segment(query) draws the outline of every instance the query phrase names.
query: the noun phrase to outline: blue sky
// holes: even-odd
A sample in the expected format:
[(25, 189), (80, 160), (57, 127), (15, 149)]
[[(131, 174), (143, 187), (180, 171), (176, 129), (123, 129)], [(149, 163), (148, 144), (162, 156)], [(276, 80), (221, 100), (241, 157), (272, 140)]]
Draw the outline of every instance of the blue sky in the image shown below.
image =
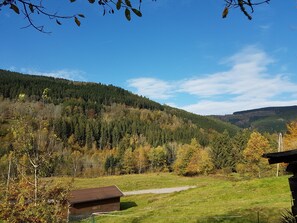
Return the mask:
[(58, 26), (54, 21), (38, 17), (33, 18), (37, 24), (43, 25), (52, 34), (42, 34), (31, 28), (20, 29), (28, 24), (22, 15), (17, 15), (9, 8), (0, 10), (1, 43), (0, 54), (0, 68), (31, 74), (46, 75), (80, 81), (97, 82), (118, 86), (161, 103), (181, 108), (201, 115), (220, 114), (228, 114), (242, 110), (273, 106), (297, 105), (297, 0), (280, 1), (272, 0), (269, 5), (257, 6), (253, 15), (253, 20), (249, 21), (238, 9), (231, 9), (226, 20), (221, 18), (224, 1), (184, 0), (180, 1), (166, 0), (143, 0), (142, 11), (144, 17), (140, 18), (133, 15), (130, 22), (126, 21), (122, 10), (113, 15), (102, 16), (102, 11), (97, 4), (91, 5), (85, 0), (78, 0), (72, 4), (68, 0), (44, 1), (48, 10), (62, 14), (82, 13), (87, 17), (81, 20), (81, 27), (77, 27), (73, 21), (61, 20), (63, 26)]

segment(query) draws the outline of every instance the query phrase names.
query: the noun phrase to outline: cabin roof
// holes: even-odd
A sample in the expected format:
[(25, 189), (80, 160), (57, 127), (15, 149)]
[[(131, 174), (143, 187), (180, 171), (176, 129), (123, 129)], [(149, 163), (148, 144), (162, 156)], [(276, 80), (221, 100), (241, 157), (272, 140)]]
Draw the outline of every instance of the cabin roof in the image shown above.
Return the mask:
[(281, 163), (288, 163), (292, 162), (297, 161), (297, 149), (293, 149), (295, 150), (291, 150), (282, 152), (268, 153), (263, 155), (264, 158), (268, 158), (268, 160), (270, 164)]
[(115, 198), (123, 196), (123, 195), (122, 191), (116, 186), (115, 185), (111, 186), (96, 188), (82, 189), (70, 191), (70, 195), (68, 200), (70, 204), (74, 204), (88, 202), (99, 200), (103, 200), (108, 199)]

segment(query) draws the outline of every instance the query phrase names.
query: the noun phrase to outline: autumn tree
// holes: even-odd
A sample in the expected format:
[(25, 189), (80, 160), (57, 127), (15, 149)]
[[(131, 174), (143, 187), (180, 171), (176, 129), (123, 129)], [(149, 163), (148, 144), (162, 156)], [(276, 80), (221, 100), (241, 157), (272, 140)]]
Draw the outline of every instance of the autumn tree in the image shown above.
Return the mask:
[(174, 164), (174, 168), (175, 172), (181, 175), (192, 175), (207, 174), (211, 172), (213, 170), (214, 166), (211, 158), (208, 151), (204, 149), (197, 143), (196, 139), (192, 139), (191, 144), (186, 144), (179, 147), (177, 153), (177, 157)]
[[(17, 169), (18, 173), (22, 178), (26, 177), (29, 166), (31, 166), (33, 170), (34, 178), (34, 183), (32, 183), (34, 186), (34, 195), (35, 193), (34, 201), (36, 205), (38, 193), (38, 169), (41, 162), (41, 155), (39, 149), (36, 144), (36, 139), (34, 136), (34, 131), (32, 127), (29, 122), (22, 118), (20, 118), (15, 124), (12, 128), (12, 132), (14, 137), (13, 146), (14, 150), (13, 151), (13, 156), (15, 160), (15, 164), (17, 165)], [(9, 172), (8, 176), (11, 174)]]
[(166, 152), (165, 148), (161, 146), (157, 146), (159, 147), (153, 148), (151, 149), (148, 155), (150, 166), (151, 170), (154, 171), (163, 171), (167, 169), (167, 165)]
[(80, 166), (81, 166), (81, 163), (82, 159), (81, 161), (82, 156), (81, 152), (79, 150), (75, 150), (71, 153), (70, 157), (73, 169), (73, 177), (76, 177)]
[[(10, 222), (64, 222), (62, 215), (65, 216), (66, 200), (66, 192), (58, 186), (51, 189), (49, 182), (40, 184), (40, 175), (45, 176), (52, 172), (51, 168), (53, 164), (52, 158), (56, 156), (56, 152), (61, 148), (59, 141), (51, 129), (49, 118), (50, 116), (46, 110), (50, 108), (43, 103), (29, 104), (21, 100), (16, 103), (22, 107), (19, 111), (16, 105), (14, 112), (14, 118), (13, 122), (10, 126), (11, 143), (8, 152), (6, 156), (8, 160), (7, 177), (7, 181), (5, 193), (1, 193), (0, 212), (0, 218)], [(50, 199), (53, 199), (51, 207), (49, 201)]]
[(177, 157), (174, 163), (174, 171), (180, 175), (188, 175), (188, 170), (187, 168), (190, 161), (193, 155), (196, 151), (196, 148), (190, 145), (183, 145), (179, 147), (177, 151)]
[(137, 147), (134, 151), (134, 153), (136, 161), (136, 167), (138, 171), (139, 174), (145, 172), (143, 171), (147, 170), (149, 164), (149, 160), (148, 156), (149, 152), (151, 149), (149, 145), (144, 145), (146, 146), (141, 146)]
[(284, 136), (284, 146), (285, 150), (296, 149), (297, 149), (297, 121), (293, 121), (288, 124), (287, 125), (287, 131), (285, 135)]
[(31, 201), (35, 199), (32, 191), (32, 187), (29, 182), (24, 179), (12, 182), (10, 186), (10, 190), (6, 192), (0, 190), (0, 219), (6, 222), (16, 223), (23, 222), (39, 223), (56, 222), (62, 222), (60, 223), (67, 222), (67, 210), (68, 206), (67, 199), (69, 191), (71, 186), (71, 182), (65, 182), (65, 184), (57, 185), (50, 181), (46, 181), (42, 182), (39, 186), (42, 192), (36, 205)]
[(239, 168), (241, 172), (245, 172), (251, 175), (257, 176), (260, 178), (262, 174), (263, 173), (271, 168), (267, 162), (268, 161), (261, 157), (265, 153), (271, 152), (271, 147), (270, 149), (269, 141), (262, 135), (258, 132), (253, 132), (250, 136), (246, 147), (243, 152), (244, 164)]
[(137, 162), (135, 156), (135, 155), (132, 150), (132, 148), (128, 148), (128, 150), (127, 148), (124, 154), (123, 161), (123, 168), (125, 172), (125, 173), (130, 174), (131, 174), (136, 172), (136, 168)]
[(203, 174), (201, 175), (206, 175), (212, 172), (214, 168), (214, 165), (207, 149), (198, 148), (197, 150), (192, 156), (187, 166), (186, 171), (188, 175), (198, 175)]

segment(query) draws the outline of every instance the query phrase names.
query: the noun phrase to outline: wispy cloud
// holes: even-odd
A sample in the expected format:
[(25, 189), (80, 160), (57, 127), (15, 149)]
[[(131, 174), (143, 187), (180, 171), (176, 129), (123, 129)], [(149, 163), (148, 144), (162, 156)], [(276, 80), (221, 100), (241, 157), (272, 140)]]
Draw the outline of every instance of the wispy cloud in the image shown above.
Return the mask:
[[(269, 66), (276, 63), (274, 59), (269, 56), (266, 52), (254, 46), (248, 46), (237, 53), (221, 61), (221, 64), (228, 66), (226, 70), (211, 74), (201, 76), (197, 76), (189, 79), (179, 80), (170, 83), (165, 81), (153, 79), (153, 83), (137, 81), (131, 86), (136, 88), (138, 93), (153, 99), (160, 98), (167, 99), (176, 98), (186, 94), (196, 97), (196, 101), (184, 106), (179, 107), (198, 114), (226, 114), (242, 110), (271, 106), (281, 106), (297, 104), (296, 96), (297, 94), (297, 84), (292, 82), (287, 74), (276, 74), (269, 71)], [(168, 100), (167, 104), (172, 103)], [(175, 104), (178, 104), (175, 99)], [(141, 80), (141, 78), (134, 80)]]
[(167, 99), (171, 97), (172, 97), (172, 92), (173, 86), (169, 83), (168, 82), (153, 78), (147, 78), (143, 77), (145, 78), (140, 78), (132, 79), (128, 80), (128, 86), (136, 89), (136, 93), (140, 95), (146, 96), (152, 99)]
[(272, 25), (270, 24), (266, 24), (264, 25), (260, 25), (259, 27), (260, 29), (266, 31), (264, 30), (268, 30), (271, 29)]
[(80, 70), (64, 69), (57, 70), (51, 71), (40, 71), (36, 69), (28, 68), (23, 68), (17, 69), (16, 67), (12, 67), (8, 70), (18, 71), (25, 74), (37, 75), (42, 76), (46, 76), (58, 78), (61, 78), (69, 80), (86, 81), (85, 74), (85, 72)]
[(202, 101), (185, 106), (180, 106), (179, 108), (183, 109), (190, 112), (196, 113), (202, 115), (218, 115), (231, 114), (236, 111), (250, 110), (251, 109), (267, 107), (280, 106), (288, 106), (297, 105), (297, 100), (290, 100), (286, 101), (280, 100), (258, 100), (252, 101), (254, 100), (244, 101), (235, 100), (225, 101), (217, 101), (205, 100), (207, 101)]
[[(271, 98), (276, 96), (285, 92), (296, 92), (296, 84), (290, 83), (286, 76), (282, 74), (268, 74), (267, 69), (269, 64), (273, 63), (273, 60), (264, 52), (253, 47), (249, 47), (234, 55), (227, 59), (224, 63), (229, 64), (231, 67), (228, 71), (211, 74), (204, 78), (194, 78), (187, 80), (185, 80), (181, 86), (179, 91), (200, 96), (198, 97), (208, 98), (220, 95), (228, 95), (234, 99), (241, 100)], [(284, 89), (279, 86), (286, 86)]]

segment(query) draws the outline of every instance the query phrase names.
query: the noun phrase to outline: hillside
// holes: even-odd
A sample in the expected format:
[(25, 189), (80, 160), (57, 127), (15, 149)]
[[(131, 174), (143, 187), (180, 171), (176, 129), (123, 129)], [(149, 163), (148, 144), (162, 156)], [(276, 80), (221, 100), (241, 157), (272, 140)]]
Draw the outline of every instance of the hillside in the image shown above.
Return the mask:
[(287, 106), (285, 107), (269, 107), (263, 108), (244, 111), (234, 112), (232, 115), (216, 116), (215, 117), (235, 125), (241, 128), (248, 128), (257, 130), (261, 132), (267, 132), (271, 133), (278, 132), (286, 132), (286, 124), (289, 122), (297, 119), (297, 106)]
[[(119, 174), (142, 173), (152, 171), (171, 171), (175, 168), (174, 163), (183, 153), (177, 151), (190, 148), (201, 149), (209, 148), (211, 143), (223, 132), (225, 137), (234, 137), (238, 132), (239, 128), (229, 123), (210, 117), (205, 117), (160, 104), (117, 87), (93, 83), (77, 82), (48, 77), (29, 75), (0, 70), (0, 179), (5, 179), (8, 169), (8, 154), (12, 151), (16, 151), (30, 155), (37, 155), (33, 152), (38, 150), (38, 157), (42, 156), (44, 160), (38, 159), (41, 163), (40, 176), (59, 176), (63, 175), (84, 176), (95, 176)], [(205, 167), (210, 167), (208, 171), (212, 170), (212, 164), (208, 151), (203, 151), (206, 162)], [(182, 164), (179, 168), (185, 168)], [(184, 174), (190, 172), (185, 170)], [(234, 156), (230, 155), (229, 160)]]
[(75, 82), (63, 79), (42, 76), (24, 75), (19, 73), (0, 70), (0, 94), (5, 98), (13, 100), (17, 99), (20, 94), (25, 94), (30, 101), (41, 101), (43, 100), (42, 96), (45, 89), (49, 89), (49, 92), (47, 96), (47, 101), (56, 105), (61, 104), (65, 106), (79, 106), (86, 112), (93, 109), (95, 113), (100, 113), (104, 106), (110, 106), (116, 104), (120, 104), (130, 108), (147, 109), (150, 111), (160, 111), (172, 116), (175, 116), (187, 123), (191, 122), (199, 128), (206, 130), (212, 130), (220, 132), (226, 130), (232, 134), (234, 134), (238, 129), (234, 126), (214, 118), (201, 116), (178, 109), (167, 106), (163, 106), (158, 103), (141, 96), (136, 95), (124, 89), (110, 85), (105, 85), (98, 83)]

